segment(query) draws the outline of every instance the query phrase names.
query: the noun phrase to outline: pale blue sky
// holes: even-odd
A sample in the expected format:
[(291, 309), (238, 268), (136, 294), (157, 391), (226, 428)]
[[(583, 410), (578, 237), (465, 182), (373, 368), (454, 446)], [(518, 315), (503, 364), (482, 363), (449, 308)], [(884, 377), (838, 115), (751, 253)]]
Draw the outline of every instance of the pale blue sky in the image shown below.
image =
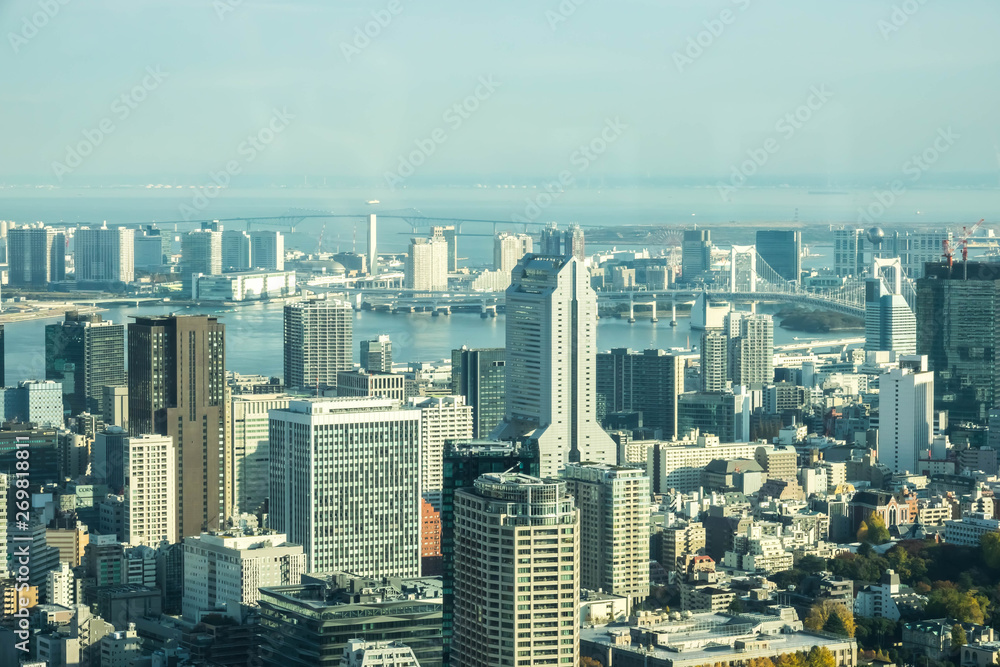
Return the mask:
[[(797, 178), (819, 182), (895, 178), (909, 156), (932, 145), (938, 129), (951, 127), (960, 137), (927, 173), (925, 182), (975, 180), (997, 184), (1000, 137), (996, 119), (1000, 100), (1000, 6), (993, 0), (907, 0), (918, 11), (886, 39), (878, 21), (891, 21), (894, 1), (844, 0), (822, 3), (793, 0), (689, 1), (581, 0), (574, 13), (552, 31), (547, 12), (558, 11), (559, 1), (450, 2), (398, 0), (402, 9), (370, 44), (348, 63), (340, 49), (388, 0), (113, 0), (68, 0), (50, 20), (15, 51), (10, 42), (39, 9), (38, 0), (7, 0), (0, 5), (0, 119), (4, 134), (0, 156), (0, 181), (56, 181), (52, 165), (105, 118), (115, 129), (65, 180), (65, 184), (154, 181), (203, 182), (207, 173), (238, 160), (244, 177), (299, 182), (304, 174), (347, 182), (379, 182), (419, 140), (441, 127), (448, 138), (420, 167), (410, 183), (552, 179), (573, 165), (572, 152), (601, 133), (607, 119), (618, 118), (629, 127), (590, 167), (588, 175), (618, 179), (720, 179), (772, 136), (781, 146), (754, 177), (761, 183)], [(725, 9), (734, 18), (695, 61), (679, 72), (673, 56)], [(501, 86), (457, 129), (443, 120), (448, 107), (475, 91), (479, 78), (492, 76)], [(792, 137), (782, 137), (774, 123), (806, 101), (814, 85), (834, 93)], [(239, 152), (240, 143), (270, 122), (275, 107), (296, 116), (252, 162)], [(142, 81), (150, 65), (170, 75), (121, 121), (113, 102)], [(216, 7), (225, 2), (237, 5), (220, 20)]]

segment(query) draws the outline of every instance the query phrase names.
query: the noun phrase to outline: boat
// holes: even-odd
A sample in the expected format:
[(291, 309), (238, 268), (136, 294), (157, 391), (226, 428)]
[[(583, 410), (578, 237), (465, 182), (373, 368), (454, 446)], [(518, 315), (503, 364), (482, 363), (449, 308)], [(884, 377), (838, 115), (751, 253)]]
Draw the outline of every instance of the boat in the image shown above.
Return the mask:
[(368, 206), (369, 205), (375, 205), (380, 204), (380, 201), (376, 199), (372, 199), (374, 200), (369, 200), (366, 202)]

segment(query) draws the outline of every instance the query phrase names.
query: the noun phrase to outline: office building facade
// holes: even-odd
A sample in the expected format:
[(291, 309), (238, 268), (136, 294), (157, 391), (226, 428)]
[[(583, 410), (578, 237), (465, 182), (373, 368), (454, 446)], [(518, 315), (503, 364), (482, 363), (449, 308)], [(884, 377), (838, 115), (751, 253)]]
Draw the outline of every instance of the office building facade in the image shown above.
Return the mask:
[(505, 370), (506, 348), (494, 348), (471, 349), (466, 347), (452, 351), (452, 369), (451, 394), (464, 396), (467, 404), (472, 408), (473, 438), (486, 438), (502, 422), (505, 411)]
[(173, 510), (177, 501), (177, 453), (173, 438), (166, 435), (149, 435), (126, 437), (124, 469), (126, 477), (124, 500), (124, 540), (134, 546), (157, 547), (163, 543), (170, 544), (178, 542), (177, 523)]
[(423, 496), (438, 512), (441, 508), (443, 485), (443, 460), (445, 444), (450, 441), (467, 441), (473, 438), (472, 408), (466, 404), (463, 396), (447, 396), (443, 397), (411, 397), (408, 404), (411, 408), (421, 410), (421, 487)]
[(395, 400), (374, 398), (340, 398), (290, 402), (288, 408), (270, 412), (270, 520), (273, 528), (287, 534), (291, 541), (303, 545), (309, 571), (324, 572), (343, 570), (362, 576), (418, 576), (420, 565), (420, 454), (421, 412), (404, 408)]
[(660, 431), (659, 439), (672, 439), (678, 436), (677, 411), (678, 396), (683, 392), (684, 370), (684, 361), (661, 350), (652, 349), (637, 353), (625, 347), (597, 354), (597, 393), (603, 397), (606, 414), (621, 412), (642, 412), (643, 427)]
[(48, 283), (66, 280), (66, 237), (64, 233), (45, 227), (35, 226), (33, 227), (20, 227), (9, 230), (7, 237), (8, 255), (8, 284), (13, 287), (40, 289), (47, 289)]
[(251, 259), (251, 240), (247, 232), (236, 230), (223, 230), (221, 238), (221, 262), (222, 272), (234, 272), (249, 271), (253, 266)]
[(879, 379), (878, 461), (898, 473), (921, 473), (919, 460), (929, 458), (928, 451), (934, 436), (934, 394), (935, 374), (929, 371), (926, 356), (901, 356), (900, 368), (893, 368)]
[(448, 287), (448, 259), (449, 245), (442, 235), (429, 238), (415, 238), (411, 240), (404, 268), (404, 285), (407, 289), (429, 291), (445, 291)]
[(389, 335), (381, 334), (377, 339), (360, 341), (360, 361), (362, 369), (371, 373), (392, 373), (392, 344)]
[(533, 253), (533, 240), (530, 235), (505, 232), (501, 232), (494, 239), (494, 269), (508, 275), (525, 254)]
[(122, 227), (109, 229), (105, 226), (99, 229), (79, 228), (74, 235), (74, 266), (76, 283), (81, 284), (114, 285), (132, 282), (134, 278), (134, 230)]
[(801, 256), (802, 252), (801, 241), (801, 232), (796, 230), (757, 230), (755, 238), (755, 243), (757, 258), (772, 269), (784, 280), (798, 282), (801, 275)]
[(270, 484), (269, 410), (287, 409), (290, 398), (282, 394), (246, 394), (232, 396), (228, 415), (232, 446), (234, 515), (256, 512), (268, 497)]
[(712, 247), (711, 234), (710, 230), (684, 230), (682, 240), (682, 250), (681, 279), (687, 282), (691, 282), (700, 278), (707, 278), (711, 268), (711, 253)]
[(330, 298), (315, 298), (288, 304), (284, 307), (284, 384), (290, 388), (336, 388), (338, 372), (353, 369), (353, 310), (348, 302)]
[(128, 328), (129, 434), (136, 436), (151, 434), (171, 436), (177, 451), (177, 506), (178, 538), (199, 534), (204, 530), (216, 530), (232, 512), (231, 461), (226, 445), (225, 360), (225, 326), (217, 318), (204, 316), (170, 316), (166, 317), (138, 317)]
[(284, 271), (285, 252), (284, 247), (284, 236), (281, 232), (260, 230), (249, 232), (251, 248), (250, 256), (252, 267), (259, 270)]
[(616, 445), (597, 422), (596, 349), (597, 296), (590, 284), (588, 271), (576, 258), (526, 255), (514, 270), (512, 284), (506, 293), (506, 381), (505, 420), (494, 433), (502, 439), (527, 437), (537, 443), (542, 476), (553, 478), (566, 463), (577, 461), (615, 463)]
[(46, 379), (61, 383), (64, 396), (64, 407), (70, 416), (86, 412), (94, 414), (104, 414), (104, 386), (124, 385), (126, 380), (125, 363), (125, 326), (104, 320), (99, 314), (82, 315), (73, 310), (65, 314), (65, 321), (45, 326), (45, 345)]

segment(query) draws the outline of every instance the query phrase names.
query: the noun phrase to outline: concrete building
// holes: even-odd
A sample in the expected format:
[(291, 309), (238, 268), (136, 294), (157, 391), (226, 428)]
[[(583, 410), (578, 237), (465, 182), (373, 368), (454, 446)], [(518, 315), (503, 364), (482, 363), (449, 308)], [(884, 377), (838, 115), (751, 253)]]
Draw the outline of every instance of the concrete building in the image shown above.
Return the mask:
[(443, 487), (442, 467), (445, 443), (449, 441), (467, 441), (473, 438), (472, 408), (466, 404), (463, 396), (447, 396), (443, 397), (414, 397), (409, 399), (408, 405), (412, 408), (420, 410), (421, 420), (421, 488), (423, 497), (439, 512), (441, 508)]
[(506, 291), (506, 401), (505, 420), (494, 433), (502, 439), (525, 437), (537, 443), (543, 477), (554, 477), (569, 462), (586, 461), (604, 463), (616, 463), (616, 445), (596, 421), (596, 342), (597, 296), (590, 284), (586, 268), (575, 258), (526, 255), (513, 271), (512, 286)]
[(367, 228), (367, 263), (368, 271), (371, 276), (375, 276), (379, 274), (379, 260), (377, 252), (377, 223), (375, 214), (369, 214)]
[(467, 404), (472, 408), (473, 424), (473, 437), (478, 439), (487, 438), (503, 419), (505, 411), (506, 348), (471, 349), (464, 347), (452, 351), (452, 367), (451, 394), (464, 396)]
[(928, 356), (928, 370), (935, 372), (934, 395), (935, 409), (948, 411), (951, 423), (969, 421), (986, 424), (989, 410), (997, 405), (997, 383), (1000, 376), (1000, 331), (994, 324), (1000, 320), (1000, 271), (997, 264), (985, 262), (960, 262), (950, 269), (946, 263), (927, 263), (923, 278), (917, 281), (916, 317), (917, 321), (917, 354)]
[[(575, 610), (579, 593), (580, 517), (565, 484), (512, 473), (482, 475), (472, 488), (455, 492), (455, 529), (454, 632), (450, 649), (451, 664), (465, 667), (578, 664), (579, 658), (579, 633)], [(512, 597), (486, 584), (483, 573), (493, 573), (501, 580), (519, 582), (516, 611)], [(499, 553), (510, 554), (508, 558), (496, 558)]]
[(185, 281), (189, 281), (192, 274), (218, 275), (223, 271), (222, 248), (223, 232), (210, 229), (202, 229), (190, 232), (182, 236), (180, 272)]
[(337, 388), (337, 372), (351, 370), (353, 366), (353, 310), (348, 302), (336, 299), (314, 298), (289, 304), (284, 307), (284, 384), (290, 388)]
[[(917, 322), (913, 313), (901, 292), (901, 269), (897, 261), (889, 268), (892, 273), (888, 283), (880, 277), (868, 278), (865, 283), (865, 351), (890, 351), (898, 356), (915, 354), (917, 349)], [(878, 262), (874, 268), (880, 268)]]
[(119, 427), (112, 426), (95, 435), (93, 444), (91, 448), (92, 456), (91, 474), (98, 483), (106, 484), (115, 493), (120, 493), (126, 483), (127, 474), (126, 467), (128, 440), (128, 432)]
[(223, 230), (222, 234), (221, 249), (221, 264), (223, 272), (239, 272), (248, 271), (252, 268), (251, 255), (251, 241), (247, 232), (239, 230)]
[(283, 533), (259, 534), (232, 533), (204, 533), (199, 537), (185, 537), (184, 542), (184, 583), (183, 614), (186, 620), (197, 621), (202, 613), (225, 608), (229, 604), (255, 604), (260, 598), (259, 588), (299, 584), (306, 569), (306, 558), (301, 545), (290, 543)]
[(711, 330), (703, 332), (700, 353), (701, 390), (705, 392), (719, 392), (728, 390), (731, 386), (729, 368), (729, 338), (724, 332)]
[(125, 326), (104, 320), (99, 314), (82, 315), (75, 311), (68, 311), (63, 322), (45, 325), (45, 355), (46, 379), (59, 382), (62, 387), (64, 408), (71, 416), (86, 412), (101, 414), (104, 409), (104, 387), (108, 385), (124, 385), (126, 380), (125, 367)]
[(290, 398), (283, 394), (238, 394), (232, 396), (228, 416), (232, 447), (234, 515), (255, 512), (269, 495), (270, 477), (269, 410), (287, 409)]
[(761, 446), (756, 448), (753, 458), (767, 474), (767, 479), (774, 479), (792, 481), (797, 479), (798, 463), (798, 454), (795, 448), (790, 446)]
[(271, 271), (283, 271), (285, 258), (284, 241), (284, 236), (281, 232), (259, 230), (250, 232), (251, 254), (252, 269)]
[(135, 630), (127, 630), (113, 632), (102, 637), (100, 641), (100, 667), (133, 667), (135, 660), (141, 656), (142, 643)]
[(442, 592), (440, 580), (435, 578), (363, 578), (344, 573), (334, 573), (325, 577), (304, 576), (300, 586), (267, 587), (261, 588), (259, 601), (263, 633), (262, 662), (265, 667), (338, 667), (351, 640), (399, 642), (411, 648), (421, 667), (442, 667)]
[(443, 239), (447, 245), (447, 271), (452, 274), (458, 270), (457, 263), (458, 258), (457, 243), (457, 230), (452, 224), (447, 226), (438, 226), (432, 227), (432, 238), (437, 239)]
[(75, 278), (78, 285), (112, 286), (132, 282), (134, 278), (134, 230), (125, 227), (109, 228), (106, 225), (100, 229), (78, 228), (74, 235), (74, 262)]
[(564, 473), (568, 493), (573, 496), (580, 514), (580, 584), (582, 588), (624, 596), (629, 599), (629, 608), (641, 604), (649, 596), (649, 505), (650, 499), (649, 478), (642, 469), (625, 468), (603, 464), (573, 463), (567, 466)]
[(945, 542), (961, 546), (978, 547), (981, 542), (981, 536), (987, 533), (1000, 531), (1000, 520), (988, 518), (982, 515), (963, 516), (960, 520), (947, 520), (943, 522), (945, 527), (944, 538)]
[(406, 378), (403, 374), (381, 373), (371, 373), (361, 370), (340, 371), (337, 376), (337, 395), (343, 397), (377, 397), (403, 401), (406, 397)]
[(192, 299), (200, 301), (232, 302), (258, 301), (297, 295), (296, 276), (295, 271), (254, 271), (229, 272), (219, 275), (192, 274)]
[(753, 459), (758, 447), (770, 448), (772, 446), (758, 443), (720, 443), (719, 438), (711, 435), (701, 435), (696, 442), (658, 442), (649, 448), (649, 456), (647, 462), (647, 474), (651, 481), (651, 489), (653, 493), (664, 493), (673, 488), (679, 492), (688, 493), (697, 491), (702, 483), (702, 470), (712, 459)]
[(750, 439), (750, 424), (753, 407), (752, 395), (746, 392), (743, 387), (737, 387), (736, 391), (714, 392), (692, 392), (681, 394), (678, 399), (678, 421), (679, 433), (686, 434), (696, 430), (700, 432), (716, 434), (725, 442), (744, 442)]
[(119, 385), (101, 387), (103, 399), (102, 403), (103, 409), (102, 415), (105, 426), (115, 425), (127, 430), (128, 428), (128, 387), (124, 383)]
[(217, 318), (204, 316), (161, 316), (157, 317), (138, 317), (128, 328), (129, 433), (134, 436), (153, 434), (171, 437), (177, 449), (177, 475), (176, 502), (178, 538), (217, 529), (232, 512), (232, 490), (227, 482), (232, 476), (230, 455), (225, 445), (226, 412), (225, 391), (225, 326)]
[(729, 338), (729, 378), (734, 386), (760, 387), (774, 383), (773, 360), (774, 356), (773, 333), (773, 319), (771, 315), (757, 314), (731, 313), (729, 317), (731, 330)]
[(163, 231), (149, 225), (137, 233), (134, 233), (133, 242), (133, 258), (135, 271), (154, 273), (163, 271), (172, 253), (171, 235), (162, 233)]
[(928, 371), (926, 356), (902, 356), (901, 368), (891, 370), (879, 378), (878, 461), (896, 472), (921, 473), (919, 459), (926, 458), (934, 436), (934, 391), (935, 373)]
[(340, 667), (420, 667), (411, 648), (399, 642), (350, 640), (345, 648)]
[(58, 568), (48, 571), (46, 575), (45, 598), (48, 604), (70, 607), (76, 604), (76, 593), (75, 578), (70, 562), (60, 561)]
[(448, 245), (443, 237), (434, 237), (430, 238), (412, 238), (405, 263), (404, 274), (404, 285), (407, 289), (427, 291), (445, 291), (448, 287)]
[(173, 437), (166, 435), (148, 435), (130, 436), (126, 440), (124, 468), (126, 479), (123, 508), (125, 541), (132, 545), (158, 546), (164, 542), (171, 544), (179, 540), (176, 517), (170, 511), (176, 506), (177, 480), (177, 451)]
[(8, 281), (9, 286), (46, 290), (50, 282), (60, 282), (66, 279), (65, 259), (67, 243), (65, 233), (42, 226), (20, 227), (9, 230), (7, 235)]
[(32, 424), (47, 428), (62, 427), (64, 420), (64, 409), (62, 384), (52, 381), (33, 380), (21, 382), (15, 387), (0, 387), (0, 422), (21, 422), (19, 429)]
[(918, 595), (908, 587), (901, 586), (899, 575), (889, 568), (882, 573), (879, 583), (866, 586), (859, 590), (855, 600), (853, 610), (856, 615), (872, 618), (883, 618), (898, 622), (901, 616), (900, 610), (909, 608), (914, 611), (920, 609), (926, 602), (926, 597)]
[(381, 334), (377, 339), (360, 341), (360, 349), (361, 369), (371, 373), (392, 373), (392, 345), (389, 335)]
[(270, 411), (270, 519), (273, 527), (287, 534), (289, 539), (303, 546), (309, 571), (324, 572), (343, 570), (363, 576), (417, 576), (420, 566), (420, 412), (402, 408), (396, 400), (371, 398), (340, 398), (290, 402), (288, 408)]
[(663, 529), (661, 539), (662, 543), (661, 548), (662, 554), (661, 565), (669, 571), (682, 571), (688, 556), (703, 555), (706, 547), (706, 531), (704, 525), (700, 522), (693, 521), (688, 523), (671, 525)]
[(506, 232), (500, 232), (494, 239), (494, 269), (509, 275), (524, 255), (533, 252), (533, 241), (531, 235)]

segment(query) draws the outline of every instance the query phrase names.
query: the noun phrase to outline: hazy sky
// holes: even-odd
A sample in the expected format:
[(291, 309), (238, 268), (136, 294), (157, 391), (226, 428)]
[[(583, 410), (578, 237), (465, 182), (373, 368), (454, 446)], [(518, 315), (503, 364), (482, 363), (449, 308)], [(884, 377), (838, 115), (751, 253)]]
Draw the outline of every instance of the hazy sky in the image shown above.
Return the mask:
[[(400, 156), (416, 164), (410, 183), (554, 180), (564, 171), (618, 179), (729, 179), (749, 155), (768, 156), (749, 178), (764, 182), (805, 177), (816, 182), (895, 178), (911, 155), (922, 153), (951, 127), (947, 148), (927, 170), (924, 183), (965, 178), (996, 184), (1000, 165), (1000, 85), (1000, 5), (993, 0), (841, 0), (823, 3), (798, 1), (508, 0), (488, 3), (415, 0), (4, 0), (0, 9), (5, 44), (0, 45), (0, 116), (4, 137), (0, 158), (0, 180), (74, 184), (107, 181), (198, 181), (235, 163), (241, 177), (300, 181), (303, 174), (349, 182), (384, 182), (387, 172), (400, 173)], [(355, 37), (380, 11), (385, 24), (367, 45)], [(94, 149), (75, 165), (66, 148), (82, 143)], [(479, 90), (471, 113), (448, 110)], [(811, 101), (795, 124), (778, 122)], [(435, 151), (408, 158), (420, 140)], [(603, 154), (574, 153), (593, 141)], [(697, 40), (708, 46), (686, 51)]]

